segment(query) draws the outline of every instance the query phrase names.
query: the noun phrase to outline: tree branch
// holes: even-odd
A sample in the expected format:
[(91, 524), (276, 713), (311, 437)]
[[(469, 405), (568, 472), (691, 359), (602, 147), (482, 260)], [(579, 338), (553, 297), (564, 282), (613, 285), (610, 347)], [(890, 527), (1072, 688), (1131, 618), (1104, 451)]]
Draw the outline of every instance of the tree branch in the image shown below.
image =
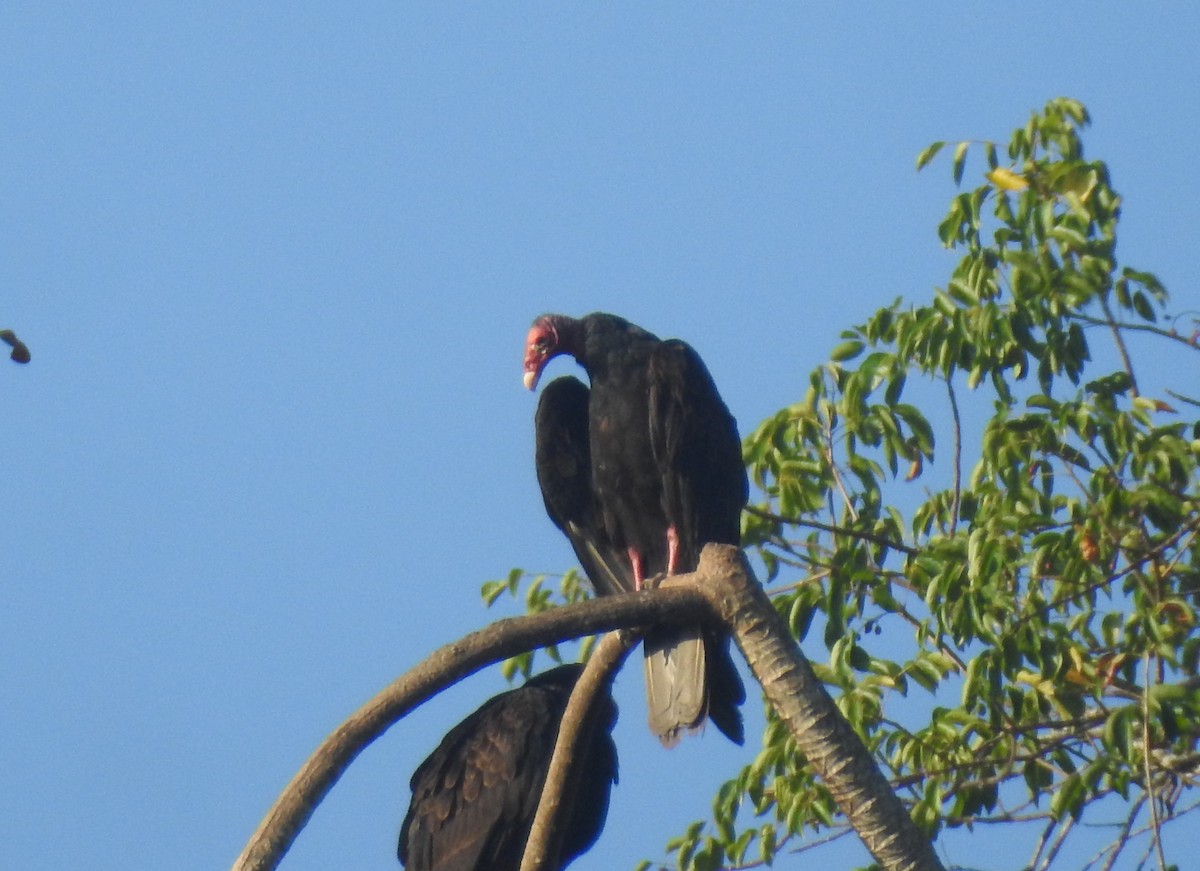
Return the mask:
[(535, 648), (617, 628), (640, 625), (702, 622), (712, 617), (706, 601), (693, 590), (677, 589), (602, 598), (551, 610), (537, 615), (504, 619), (441, 648), (375, 696), (325, 739), (284, 789), (232, 866), (235, 871), (274, 871), (318, 805), (356, 757), (402, 717), (446, 687), (492, 663)]
[(1182, 344), (1193, 350), (1200, 350), (1200, 345), (1194, 339), (1183, 336), (1173, 330), (1168, 330), (1149, 324), (1121, 322), (1114, 319), (1100, 319), (1077, 312), (1071, 312), (1069, 317), (1094, 326), (1104, 326), (1114, 329), (1147, 332)]
[[(830, 790), (838, 806), (880, 865), (889, 871), (942, 871), (943, 867), (930, 842), (912, 820), (864, 744), (842, 716), (753, 575), (745, 556), (734, 546), (709, 544), (704, 548), (694, 580), (720, 614), (778, 716), (789, 729), (803, 755)], [(689, 576), (679, 576), (671, 585), (685, 582)]]
[(920, 555), (918, 549), (878, 534), (803, 518), (780, 515), (754, 505), (747, 505), (744, 510), (759, 517), (777, 522), (846, 536), (898, 551), (910, 556)]
[(952, 413), (954, 440), (953, 479), (953, 501), (951, 509), (951, 523), (949, 533), (952, 537), (957, 529), (961, 507), (962, 471), (962, 424), (956, 395), (951, 378), (945, 378), (949, 402)]
[(1116, 322), (1106, 295), (1100, 293), (1099, 302), (1105, 317), (1105, 321), (1111, 330), (1119, 356), (1130, 381), (1131, 392), (1135, 398), (1140, 395), (1136, 377), (1129, 352), (1121, 332), (1121, 327)]
[(671, 577), (656, 590), (601, 598), (529, 616), (505, 619), (443, 647), (410, 672), (393, 682), (328, 737), (292, 780), (262, 822), (233, 866), (234, 871), (273, 871), (318, 804), (357, 755), (409, 711), (446, 686), (492, 662), (540, 646), (620, 627), (719, 621), (728, 628), (777, 714), (790, 730), (800, 751), (827, 786), (841, 810), (879, 864), (888, 871), (945, 871), (928, 838), (915, 825), (862, 741), (846, 722), (757, 581), (741, 551), (730, 545), (706, 545), (695, 573)]
[(638, 638), (634, 632), (618, 631), (606, 634), (596, 647), (574, 689), (563, 715), (553, 754), (519, 871), (540, 871), (544, 868), (555, 868), (561, 848), (561, 836), (565, 828), (561, 822), (570, 812), (575, 799), (582, 772), (582, 765), (576, 763), (576, 748), (584, 746), (597, 726), (594, 716), (590, 716), (596, 698), (609, 685)]
[(1150, 721), (1151, 717), (1151, 690), (1156, 677), (1151, 668), (1151, 655), (1148, 650), (1143, 656), (1145, 675), (1142, 700), (1142, 708), (1143, 768), (1146, 780), (1144, 787), (1148, 800), (1152, 825), (1152, 840), (1159, 862), (1160, 871), (1166, 871), (1167, 865), (1161, 839), (1161, 823), (1158, 812), (1158, 805), (1154, 790), (1152, 763), (1152, 750)]

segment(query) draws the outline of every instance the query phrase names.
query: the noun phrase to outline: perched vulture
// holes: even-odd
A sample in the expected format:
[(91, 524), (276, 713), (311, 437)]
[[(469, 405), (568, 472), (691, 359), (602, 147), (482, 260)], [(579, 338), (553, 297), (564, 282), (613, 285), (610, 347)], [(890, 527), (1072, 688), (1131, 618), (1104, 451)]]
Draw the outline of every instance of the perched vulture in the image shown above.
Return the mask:
[[(600, 596), (637, 590), (659, 575), (694, 571), (704, 543), (740, 543), (740, 515), (749, 495), (737, 428), (699, 355), (682, 340), (665, 341), (615, 315), (596, 313), (577, 319), (561, 315), (543, 315), (534, 322), (526, 342), (523, 383), (534, 390), (547, 361), (560, 354), (572, 355), (590, 376), (590, 390), (575, 378), (558, 378), (544, 389), (535, 418), (537, 473), (548, 515), (569, 539), (582, 566)], [(746, 694), (729, 655), (727, 637), (699, 627), (661, 627), (646, 637), (646, 677), (650, 727), (668, 747), (677, 742), (683, 730), (699, 728), (707, 715), (735, 744), (744, 741), (739, 706)]]
[[(416, 771), (411, 779), (412, 800), (401, 829), (397, 856), (408, 871), (518, 871), (552, 756), (559, 725), (582, 665), (563, 665), (533, 677), (521, 687), (495, 696), (453, 728)], [(560, 870), (593, 845), (605, 825), (611, 786), (617, 779), (616, 747), (610, 735), (616, 720), (616, 705), (606, 693), (592, 707), (590, 728), (574, 760), (574, 788), (568, 791), (562, 819), (557, 825), (561, 836), (558, 862), (546, 866)]]

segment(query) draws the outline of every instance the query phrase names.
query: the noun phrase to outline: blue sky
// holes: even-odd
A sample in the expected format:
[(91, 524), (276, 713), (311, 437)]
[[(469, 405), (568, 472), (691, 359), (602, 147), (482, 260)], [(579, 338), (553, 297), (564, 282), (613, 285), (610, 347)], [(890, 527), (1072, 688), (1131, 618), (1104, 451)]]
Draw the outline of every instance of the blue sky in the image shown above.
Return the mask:
[[(1182, 309), (1198, 307), (1195, 245), (1199, 13), (1188, 4), (884, 5), (487, 4), (4, 3), (0, 8), (0, 318), (31, 345), (32, 365), (0, 367), (4, 505), (0, 591), (0, 868), (227, 868), (273, 798), (317, 743), (355, 707), (434, 648), (488, 622), (477, 589), (513, 567), (562, 572), (573, 556), (542, 511), (532, 467), (532, 397), (520, 388), (522, 338), (537, 313), (609, 310), (699, 348), (745, 433), (772, 410), (796, 399), (843, 329), (899, 295), (921, 299), (951, 268), (934, 231), (952, 191), (944, 162), (917, 175), (914, 155), (932, 139), (1002, 138), (1050, 97), (1074, 96), (1093, 111), (1088, 154), (1107, 160), (1124, 199), (1123, 262), (1157, 271)], [(661, 856), (666, 838), (707, 813), (712, 790), (753, 756), (712, 733), (664, 753), (644, 727), (640, 667), (619, 679), (621, 779), (601, 844), (573, 868), (606, 870)], [(400, 724), (362, 756), (312, 819), (283, 868), (390, 869), (410, 772), (451, 724), (504, 684), (494, 671), (477, 676)], [(1025, 853), (983, 858), (960, 849), (948, 858), (992, 869), (1019, 867)], [(823, 867), (848, 867), (864, 854), (840, 844)]]

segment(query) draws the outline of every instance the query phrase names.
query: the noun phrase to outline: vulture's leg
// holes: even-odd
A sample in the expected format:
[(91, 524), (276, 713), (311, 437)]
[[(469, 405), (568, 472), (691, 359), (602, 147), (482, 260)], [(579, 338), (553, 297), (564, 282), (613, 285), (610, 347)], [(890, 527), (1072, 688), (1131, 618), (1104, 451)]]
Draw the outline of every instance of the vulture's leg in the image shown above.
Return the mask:
[(668, 527), (667, 531), (668, 557), (666, 574), (673, 575), (677, 573), (679, 549), (679, 538), (676, 528), (673, 524)]
[(634, 547), (628, 547), (627, 551), (632, 569), (634, 585), (634, 591), (641, 591), (644, 587), (644, 572), (641, 554)]

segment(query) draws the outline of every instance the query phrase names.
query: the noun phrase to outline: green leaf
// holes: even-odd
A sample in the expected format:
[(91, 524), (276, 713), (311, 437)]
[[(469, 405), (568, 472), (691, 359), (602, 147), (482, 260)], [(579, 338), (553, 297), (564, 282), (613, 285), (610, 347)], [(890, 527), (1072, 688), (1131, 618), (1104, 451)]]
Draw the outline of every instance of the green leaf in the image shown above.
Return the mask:
[(831, 353), (831, 361), (840, 362), (855, 358), (864, 350), (865, 345), (862, 341), (854, 340), (844, 342), (836, 346)]
[(969, 142), (963, 141), (957, 144), (953, 157), (952, 170), (953, 178), (956, 185), (961, 184)]
[(1083, 802), (1086, 797), (1086, 786), (1084, 780), (1078, 775), (1071, 775), (1064, 779), (1057, 787), (1051, 797), (1051, 812), (1055, 819), (1061, 820), (1068, 814), (1078, 817), (1082, 809)]
[(1125, 706), (1112, 712), (1107, 719), (1104, 728), (1104, 741), (1106, 746), (1120, 758), (1126, 761), (1131, 761), (1131, 747), (1133, 743), (1133, 722), (1137, 713), (1136, 709), (1131, 706)]
[(481, 588), (481, 595), (486, 605), (490, 607), (506, 591), (507, 587), (503, 582), (497, 581), (488, 581), (483, 584)]
[(916, 160), (916, 168), (919, 172), (935, 157), (946, 144), (944, 141), (936, 141), (921, 151)]
[(1132, 305), (1135, 312), (1146, 321), (1155, 322), (1156, 316), (1148, 298), (1144, 292), (1138, 291), (1132, 295)]
[(994, 142), (988, 141), (985, 147), (986, 160), (990, 169), (996, 169), (999, 165), (996, 146)]
[(861, 647), (857, 645), (853, 645), (850, 650), (849, 655), (849, 662), (852, 668), (859, 672), (869, 672), (871, 665), (871, 659), (869, 654)]

